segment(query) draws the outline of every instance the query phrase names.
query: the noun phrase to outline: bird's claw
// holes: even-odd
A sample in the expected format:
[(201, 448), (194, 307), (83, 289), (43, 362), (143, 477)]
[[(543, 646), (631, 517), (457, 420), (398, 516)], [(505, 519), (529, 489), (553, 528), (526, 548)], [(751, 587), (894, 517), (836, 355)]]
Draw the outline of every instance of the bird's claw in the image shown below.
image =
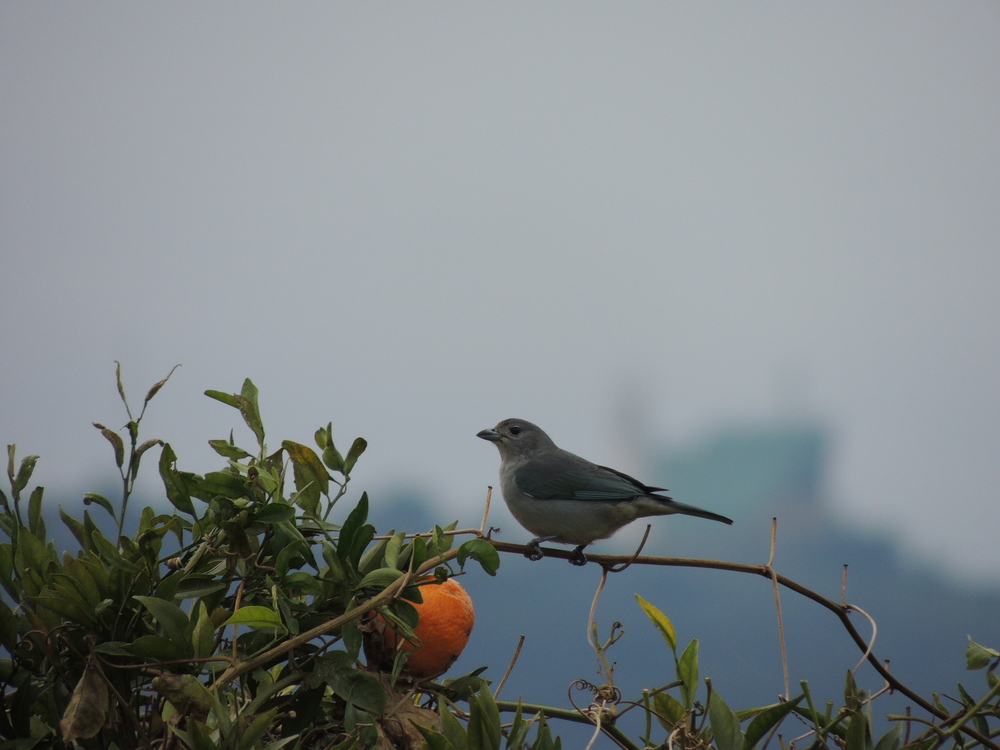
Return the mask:
[(540, 561), (544, 556), (537, 540), (532, 540), (527, 546), (529, 550), (524, 553), (526, 558), (533, 561)]
[(584, 545), (580, 545), (573, 550), (570, 556), (569, 561), (572, 565), (579, 566), (587, 565), (587, 558), (583, 551)]

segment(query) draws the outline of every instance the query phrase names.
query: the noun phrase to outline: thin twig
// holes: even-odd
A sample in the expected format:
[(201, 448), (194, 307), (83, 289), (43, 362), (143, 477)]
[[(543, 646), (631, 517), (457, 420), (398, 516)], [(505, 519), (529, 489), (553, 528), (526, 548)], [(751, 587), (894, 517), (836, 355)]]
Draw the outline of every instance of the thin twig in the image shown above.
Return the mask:
[[(468, 529), (446, 530), (441, 531), (443, 536), (458, 536), (463, 535), (480, 536), (480, 529), (469, 528)], [(404, 534), (403, 539), (424, 538), (430, 538), (436, 535), (437, 531), (431, 531), (427, 532), (419, 532)], [(394, 538), (397, 534), (385, 534), (383, 535), (375, 535), (371, 538), (377, 541), (386, 540)]]
[(644, 534), (637, 548), (630, 559), (623, 563), (610, 568), (608, 572), (617, 573), (623, 572), (638, 558), (648, 539), (651, 529), (651, 525), (647, 524)]
[(492, 486), (488, 486), (484, 511), (481, 525), (479, 531), (481, 536), (486, 534), (487, 525), (487, 521), (490, 509), (492, 492)]
[(862, 657), (852, 671), (852, 674), (856, 674), (858, 670), (871, 655), (873, 650), (877, 635), (877, 625), (875, 620), (865, 611), (855, 605), (849, 604), (844, 604), (845, 609), (855, 611), (859, 613), (867, 619), (872, 629), (872, 633), (866, 649)]
[(595, 730), (585, 750), (591, 750), (601, 733), (601, 706), (596, 711), (592, 712), (595, 714), (594, 722)]
[[(234, 624), (232, 630), (232, 659), (234, 663), (238, 661), (238, 625)], [(240, 610), (246, 579), (243, 579), (238, 586), (234, 606), (234, 614)]]
[(788, 700), (790, 696), (790, 686), (786, 642), (784, 634), (782, 613), (777, 575), (773, 565), (776, 547), (776, 539), (777, 519), (773, 516), (772, 521), (769, 556), (767, 566), (772, 582), (776, 611), (784, 684), (784, 700)]
[(521, 634), (512, 657), (505, 672), (494, 693), (494, 700), (498, 697), (501, 691), (512, 671), (518, 658), (524, 642), (525, 640), (525, 635)]
[(594, 620), (596, 607), (607, 578), (608, 571), (608, 567), (602, 567), (602, 572), (600, 581), (594, 595), (588, 617), (587, 632), (587, 641), (596, 652), (599, 652), (599, 647), (596, 638), (596, 625)]

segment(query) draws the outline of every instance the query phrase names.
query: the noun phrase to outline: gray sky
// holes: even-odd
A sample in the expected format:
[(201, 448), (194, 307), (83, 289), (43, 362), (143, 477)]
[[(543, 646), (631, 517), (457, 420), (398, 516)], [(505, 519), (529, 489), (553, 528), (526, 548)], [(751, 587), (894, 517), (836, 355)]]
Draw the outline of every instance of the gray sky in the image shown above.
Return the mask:
[(203, 440), (227, 436), (236, 413), (200, 395), (207, 388), (237, 391), (244, 376), (258, 383), (271, 438), (305, 441), (330, 419), (341, 443), (363, 433), (372, 445), (356, 476), (359, 489), (417, 484), (468, 523), (477, 521), (486, 484), (495, 482), (498, 457), (474, 433), (510, 415), (536, 420), (562, 446), (606, 463), (617, 451), (610, 416), (624, 390), (642, 394), (655, 439), (678, 446), (697, 440), (721, 425), (797, 413), (827, 421), (837, 439), (830, 496), (838, 516), (872, 532), (891, 533), (910, 553), (953, 572), (1000, 581), (1000, 346), (1000, 7), (993, 3), (653, 3), (206, 4), (0, 3), (0, 440), (42, 457), (36, 477), (51, 491), (82, 493), (108, 474), (111, 453), (90, 421), (120, 425), (112, 362), (119, 359), (134, 403), (177, 362), (184, 364), (150, 408), (147, 433), (174, 443), (184, 468), (201, 471), (220, 465)]

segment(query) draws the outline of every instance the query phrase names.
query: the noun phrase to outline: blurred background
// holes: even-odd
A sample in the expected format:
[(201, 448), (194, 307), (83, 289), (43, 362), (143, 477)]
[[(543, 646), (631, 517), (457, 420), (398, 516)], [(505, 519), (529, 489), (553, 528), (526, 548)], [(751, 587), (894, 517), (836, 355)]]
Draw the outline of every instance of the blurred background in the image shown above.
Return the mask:
[[(0, 441), (41, 457), (35, 476), (53, 502), (79, 503), (85, 491), (113, 486), (110, 448), (90, 423), (125, 424), (113, 377), (119, 359), (132, 406), (177, 363), (183, 364), (153, 403), (143, 428), (174, 445), (183, 469), (206, 472), (221, 465), (205, 441), (245, 429), (203, 390), (237, 391), (246, 376), (258, 385), (269, 438), (304, 441), (329, 420), (344, 447), (360, 434), (371, 444), (353, 478), (384, 525), (478, 523), (499, 456), (474, 433), (512, 415), (536, 422), (562, 447), (670, 488), (675, 498), (735, 517), (732, 529), (690, 519), (655, 519), (646, 552), (765, 562), (771, 517), (779, 516), (778, 570), (839, 597), (841, 565), (851, 563), (847, 598), (900, 624), (883, 630), (892, 655), (935, 670), (916, 686), (941, 691), (961, 677), (966, 634), (995, 647), (1000, 639), (1000, 460), (1000, 245), (1000, 9), (993, 3), (934, 4), (513, 3), (502, 4), (1, 4), (0, 14)], [(755, 621), (777, 649), (768, 582), (672, 569), (623, 573), (602, 599), (606, 620), (623, 619), (636, 643), (658, 639), (633, 602), (637, 591), (676, 619), (681, 639), (719, 633), (713, 664), (769, 703), (780, 688), (774, 653), (734, 650), (733, 633)], [(549, 678), (519, 674), (561, 626), (578, 662), (593, 670), (584, 630), (597, 571), (506, 559), (498, 580), (467, 576), (481, 612), (496, 604), (501, 618), (483, 617), (461, 667), (488, 662), (498, 678), (519, 632), (529, 632), (526, 654), (507, 690), (516, 695)], [(785, 622), (806, 639), (793, 680), (852, 667), (858, 656), (842, 635)], [(496, 502), (491, 520), (511, 542), (529, 539)], [(598, 550), (631, 552), (643, 530), (638, 526)], [(143, 489), (150, 503), (163, 500), (153, 471)], [(578, 675), (560, 673), (552, 701)]]

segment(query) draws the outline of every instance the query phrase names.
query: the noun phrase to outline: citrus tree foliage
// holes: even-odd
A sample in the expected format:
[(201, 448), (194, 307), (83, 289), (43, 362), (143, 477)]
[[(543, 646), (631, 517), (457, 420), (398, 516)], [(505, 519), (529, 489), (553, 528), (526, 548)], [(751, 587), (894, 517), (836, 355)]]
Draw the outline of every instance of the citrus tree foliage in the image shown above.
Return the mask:
[[(951, 706), (935, 695), (932, 719), (921, 724), (900, 720), (882, 738), (873, 736), (871, 700), (847, 677), (843, 707), (814, 707), (804, 682), (801, 694), (772, 705), (734, 711), (698, 672), (698, 640), (681, 648), (669, 618), (647, 600), (638, 601), (674, 656), (677, 680), (625, 701), (617, 691), (605, 652), (618, 636), (594, 643), (605, 685), (578, 684), (594, 696), (587, 706), (564, 708), (498, 701), (484, 668), (437, 683), (408, 680), (403, 653), (381, 673), (365, 667), (362, 651), (367, 618), (376, 611), (404, 636), (413, 634), (422, 581), (446, 579), (473, 559), (492, 576), (500, 566), (495, 544), (480, 532), (458, 545), (453, 524), (416, 534), (390, 529), (379, 532), (367, 521), (368, 496), (346, 501), (351, 473), (367, 446), (361, 437), (340, 451), (330, 423), (316, 431), (312, 446), (289, 440), (268, 448), (256, 389), (248, 379), (238, 394), (209, 390), (205, 395), (238, 411), (253, 437), (251, 446), (239, 446), (232, 436), (208, 441), (220, 458), (220, 469), (201, 475), (183, 470), (172, 446), (157, 439), (140, 440), (139, 429), (146, 407), (168, 379), (149, 389), (138, 416), (129, 408), (119, 371), (116, 383), (129, 420), (121, 431), (94, 424), (111, 448), (121, 479), (120, 497), (84, 494), (82, 508), (59, 508), (59, 516), (78, 542), (78, 551), (62, 552), (51, 541), (42, 511), (43, 488), (28, 489), (37, 456), (17, 459), (14, 445), (8, 446), (8, 490), (0, 496), (0, 750), (76, 746), (87, 748), (417, 748), (484, 750), (562, 747), (550, 728), (553, 718), (585, 723), (621, 747), (748, 750), (800, 736), (801, 747), (845, 747), (849, 750), (929, 750), (940, 745), (998, 748), (998, 651), (969, 642), (968, 666), (986, 673), (984, 692), (976, 697), (960, 686)], [(153, 463), (153, 449), (167, 503), (126, 514), (138, 472)], [(646, 720), (642, 737), (627, 737), (615, 723), (628, 710), (642, 711)], [(339, 501), (352, 505), (341, 524), (330, 522), (331, 511)], [(787, 736), (778, 731), (791, 714), (800, 718)]]
[[(440, 527), (416, 539), (391, 531), (378, 541), (367, 519), (368, 498), (362, 494), (342, 525), (329, 522), (330, 509), (345, 495), (353, 468), (367, 446), (359, 437), (343, 453), (335, 444), (330, 424), (315, 432), (316, 448), (286, 440), (274, 451), (268, 450), (255, 387), (248, 379), (239, 394), (209, 391), (206, 395), (238, 410), (257, 444), (243, 449), (232, 438), (209, 441), (224, 466), (203, 476), (182, 470), (169, 443), (138, 439), (142, 413), (133, 418), (118, 378), (129, 419), (121, 435), (103, 425), (94, 425), (111, 444), (124, 490), (116, 502), (95, 493), (85, 495), (83, 513), (60, 507), (59, 514), (80, 545), (77, 554), (61, 553), (49, 539), (42, 513), (43, 489), (27, 490), (37, 456), (16, 460), (14, 446), (8, 447), (10, 491), (1, 495), (0, 528), (8, 540), (0, 545), (0, 625), (2, 702), (0, 735), (10, 747), (55, 747), (74, 740), (84, 747), (151, 747), (163, 740), (193, 747), (317, 747), (371, 745), (387, 733), (381, 723), (409, 724), (388, 716), (393, 684), (360, 667), (361, 616), (379, 607), (406, 634), (416, 623), (409, 601), (421, 600), (416, 578), (429, 573), (443, 579), (474, 557), (492, 574), (499, 562), (495, 550), (480, 539), (453, 549), (453, 537)], [(125, 530), (126, 510), (136, 475), (159, 447), (158, 469), (172, 512), (143, 507), (134, 529)], [(452, 680), (449, 699), (468, 699), (485, 683), (480, 677)], [(147, 392), (142, 410), (163, 385), (162, 381)], [(429, 717), (411, 711), (419, 722)]]

